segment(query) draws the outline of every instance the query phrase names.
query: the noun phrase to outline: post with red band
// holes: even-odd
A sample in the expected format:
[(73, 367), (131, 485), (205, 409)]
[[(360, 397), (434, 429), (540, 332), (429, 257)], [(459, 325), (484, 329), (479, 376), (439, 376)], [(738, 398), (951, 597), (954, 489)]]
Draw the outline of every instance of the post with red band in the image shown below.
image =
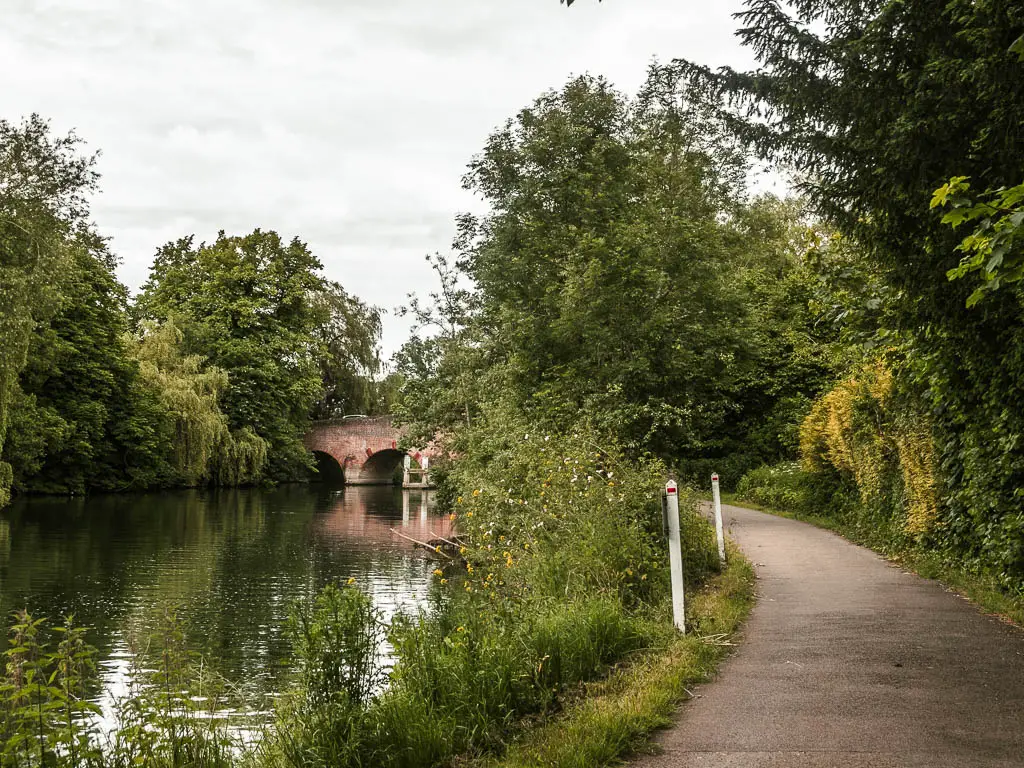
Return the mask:
[(713, 473), (712, 478), (713, 503), (718, 547), (720, 563), (723, 569), (726, 563), (726, 556), (724, 536), (724, 529), (722, 515), (718, 473)]
[(665, 491), (667, 503), (672, 597), (674, 625), (685, 635), (685, 604), (681, 547), (678, 496), (678, 488), (676, 482), (671, 480), (666, 485)]

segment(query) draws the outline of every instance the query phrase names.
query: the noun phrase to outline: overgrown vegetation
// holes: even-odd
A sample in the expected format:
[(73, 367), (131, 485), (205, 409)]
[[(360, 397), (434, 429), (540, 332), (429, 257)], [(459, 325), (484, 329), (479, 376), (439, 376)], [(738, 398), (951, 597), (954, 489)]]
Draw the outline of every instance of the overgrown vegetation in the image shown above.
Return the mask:
[(625, 755), (642, 746), (651, 732), (669, 724), (677, 704), (691, 696), (689, 686), (708, 680), (722, 657), (732, 646), (731, 639), (752, 606), (754, 574), (749, 562), (732, 551), (728, 567), (703, 590), (687, 596), (699, 621), (690, 635), (673, 637), (666, 647), (657, 647), (636, 656), (603, 679), (585, 686), (560, 714), (516, 742), (504, 756), (479, 761), (489, 768), (515, 768), (542, 765), (554, 768), (588, 768), (592, 766), (613, 765)]
[(96, 650), (87, 643), (86, 630), (68, 617), (62, 625), (49, 629), (45, 620), (20, 610), (10, 630), (0, 691), (0, 766), (7, 768), (92, 768), (208, 766), (232, 766), (250, 745), (229, 714), (234, 700), (223, 681), (185, 647), (180, 617), (168, 608), (154, 634), (137, 638), (128, 690), (115, 703), (114, 711), (104, 712), (91, 700), (97, 684)]
[[(556, 715), (582, 684), (601, 679), (618, 663), (659, 650), (680, 654), (668, 615), (666, 557), (659, 498), (665, 467), (656, 461), (634, 462), (586, 429), (570, 435), (522, 434), (507, 422), (478, 425), (475, 438), (489, 446), (487, 460), (459, 466), (455, 474), (473, 485), (454, 505), (461, 538), (435, 571), (431, 611), (384, 624), (369, 598), (352, 585), (327, 587), (311, 604), (295, 606), (288, 629), (293, 641), (295, 677), (269, 725), (239, 730), (223, 714), (226, 687), (185, 650), (179, 619), (172, 612), (137, 670), (138, 685), (120, 706), (116, 727), (103, 736), (88, 717), (95, 712), (83, 696), (92, 679), (92, 654), (73, 625), (67, 632), (73, 643), (52, 654), (39, 636), (40, 623), (23, 614), (13, 629), (4, 691), (5, 732), (10, 745), (4, 765), (113, 765), (436, 766), (460, 756), (498, 754), (530, 723)], [(681, 498), (685, 572), (691, 591), (714, 576), (719, 566), (712, 527), (698, 515), (695, 496)], [(726, 614), (710, 597), (691, 601), (691, 624), (718, 636), (734, 629), (743, 605)], [(688, 643), (678, 662), (703, 675), (716, 651), (695, 640)], [(393, 648), (393, 667), (385, 667), (380, 645), (385, 632)], [(75, 677), (65, 680), (62, 654), (75, 661)], [(76, 757), (62, 745), (76, 743)]]

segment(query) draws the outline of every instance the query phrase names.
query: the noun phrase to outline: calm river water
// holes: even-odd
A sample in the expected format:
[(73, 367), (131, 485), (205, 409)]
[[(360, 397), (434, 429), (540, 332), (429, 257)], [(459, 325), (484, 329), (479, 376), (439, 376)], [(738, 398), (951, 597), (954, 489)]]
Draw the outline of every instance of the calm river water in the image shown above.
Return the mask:
[(392, 533), (392, 528), (419, 540), (448, 535), (448, 520), (434, 515), (431, 495), (389, 487), (347, 487), (290, 486), (272, 490), (222, 490), (90, 497), (86, 499), (22, 499), (0, 513), (0, 611), (4, 617), (22, 606), (54, 620), (72, 611), (79, 623), (93, 627), (88, 639), (100, 649), (100, 666), (108, 695), (123, 683), (129, 634), (153, 625), (161, 604), (178, 604), (187, 618), (190, 643), (231, 680), (245, 683), (254, 692), (273, 692), (286, 668), (288, 645), (281, 628), (293, 600), (314, 596), (324, 584), (354, 577), (387, 616), (424, 606), (434, 563), (425, 552)]

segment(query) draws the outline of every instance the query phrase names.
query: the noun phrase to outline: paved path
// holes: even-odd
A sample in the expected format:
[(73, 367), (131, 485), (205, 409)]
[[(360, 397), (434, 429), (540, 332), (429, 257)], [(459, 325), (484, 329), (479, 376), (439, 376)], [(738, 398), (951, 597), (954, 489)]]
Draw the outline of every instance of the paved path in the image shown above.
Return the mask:
[(638, 760), (634, 768), (832, 768), (975, 768), (1024, 766), (1024, 632), (988, 616), (939, 585), (904, 572), (865, 549), (809, 525), (727, 505), (722, 511), (736, 541), (757, 567), (759, 599), (744, 630), (744, 640), (736, 654), (724, 663), (718, 679), (696, 691), (698, 697), (684, 706), (677, 724), (658, 739), (663, 753)]

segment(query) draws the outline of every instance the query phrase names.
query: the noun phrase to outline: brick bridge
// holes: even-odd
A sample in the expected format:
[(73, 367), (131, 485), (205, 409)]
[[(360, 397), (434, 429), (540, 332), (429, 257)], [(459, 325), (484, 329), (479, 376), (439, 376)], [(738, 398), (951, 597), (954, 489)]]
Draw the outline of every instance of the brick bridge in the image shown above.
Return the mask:
[(329, 457), (337, 463), (344, 475), (344, 482), (349, 485), (388, 484), (392, 482), (396, 472), (407, 455), (420, 462), (425, 458), (431, 459), (440, 454), (433, 447), (405, 452), (398, 449), (398, 442), (404, 434), (400, 429), (392, 426), (390, 416), (373, 418), (365, 417), (349, 417), (344, 419), (314, 422), (304, 441), (304, 445), (322, 461), (323, 456)]

